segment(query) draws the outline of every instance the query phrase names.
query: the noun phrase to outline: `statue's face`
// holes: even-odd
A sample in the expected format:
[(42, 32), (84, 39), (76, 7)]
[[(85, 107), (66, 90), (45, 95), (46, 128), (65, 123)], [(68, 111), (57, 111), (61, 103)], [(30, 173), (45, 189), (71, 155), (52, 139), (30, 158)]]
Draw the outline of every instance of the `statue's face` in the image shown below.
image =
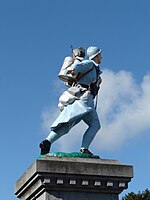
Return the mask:
[(102, 56), (100, 52), (96, 57), (96, 60), (95, 60), (97, 64), (100, 64), (102, 59)]

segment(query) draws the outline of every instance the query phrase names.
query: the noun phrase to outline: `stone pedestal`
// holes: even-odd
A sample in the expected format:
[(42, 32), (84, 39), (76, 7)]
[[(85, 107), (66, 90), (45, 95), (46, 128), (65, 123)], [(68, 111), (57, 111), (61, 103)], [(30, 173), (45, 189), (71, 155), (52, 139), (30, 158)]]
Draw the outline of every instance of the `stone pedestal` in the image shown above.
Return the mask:
[(16, 196), (22, 200), (118, 200), (118, 196), (123, 190), (128, 188), (128, 184), (133, 176), (133, 168), (131, 165), (127, 165), (121, 164), (117, 161), (113, 160), (95, 159), (86, 158), (82, 158), (50, 157), (48, 156), (41, 159), (37, 159), (33, 164), (22, 176), (15, 184), (15, 192)]

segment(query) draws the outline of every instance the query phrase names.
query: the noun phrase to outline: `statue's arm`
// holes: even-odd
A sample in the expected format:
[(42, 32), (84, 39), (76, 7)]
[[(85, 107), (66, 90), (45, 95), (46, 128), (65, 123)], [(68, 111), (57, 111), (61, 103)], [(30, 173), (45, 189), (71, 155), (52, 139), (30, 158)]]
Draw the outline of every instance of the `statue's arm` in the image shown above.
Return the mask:
[(90, 60), (86, 60), (79, 63), (75, 64), (74, 64), (69, 68), (70, 72), (75, 75), (79, 73), (81, 74), (85, 73), (93, 68), (93, 62)]

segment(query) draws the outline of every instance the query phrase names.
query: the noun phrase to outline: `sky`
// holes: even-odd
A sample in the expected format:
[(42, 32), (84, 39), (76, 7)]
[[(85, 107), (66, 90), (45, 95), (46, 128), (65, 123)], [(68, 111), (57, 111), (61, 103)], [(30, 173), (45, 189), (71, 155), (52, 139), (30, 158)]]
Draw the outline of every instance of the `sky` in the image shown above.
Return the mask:
[[(134, 177), (129, 184), (129, 188), (120, 195), (120, 199), (129, 192), (145, 191), (146, 187), (150, 189), (150, 150), (149, 146), (150, 142), (150, 63), (149, 55), (150, 49), (150, 1), (148, 0), (81, 0), (54, 0), (1, 0), (0, 3), (0, 137), (1, 135), (0, 144), (1, 160), (0, 169), (1, 173), (0, 178), (0, 200), (16, 200), (17, 198), (14, 194), (14, 187), (15, 183), (21, 176), (38, 157), (40, 152), (39, 147), (39, 143), (48, 136), (50, 126), (53, 122), (59, 113), (57, 106), (59, 97), (65, 89), (63, 82), (58, 79), (58, 74), (65, 57), (71, 55), (71, 45), (76, 48), (82, 46), (86, 49), (92, 45), (102, 48), (102, 60), (101, 67), (103, 80), (99, 94), (97, 111), (101, 122), (101, 128), (92, 143), (90, 149), (93, 153), (98, 155), (103, 159), (108, 159), (117, 160), (121, 163), (133, 165), (134, 169)], [(65, 136), (57, 141), (52, 147), (51, 151), (61, 151), (66, 152), (79, 151), (83, 134), (86, 128), (85, 124), (82, 122), (75, 127)]]

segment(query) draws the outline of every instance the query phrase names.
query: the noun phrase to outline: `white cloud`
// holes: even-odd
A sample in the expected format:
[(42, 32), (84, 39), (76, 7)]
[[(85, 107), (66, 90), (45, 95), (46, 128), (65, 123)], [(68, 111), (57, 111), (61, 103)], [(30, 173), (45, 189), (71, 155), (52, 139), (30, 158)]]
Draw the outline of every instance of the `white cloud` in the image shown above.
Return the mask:
[(56, 109), (56, 105), (55, 107), (48, 107), (50, 108), (46, 107), (44, 108), (42, 114), (42, 128), (44, 132), (48, 132), (50, 130), (50, 126), (53, 122), (55, 118), (56, 120), (56, 118), (59, 113), (57, 107)]
[[(107, 69), (103, 71), (102, 77), (103, 81), (99, 94), (97, 111), (100, 117), (101, 124), (102, 128), (101, 128), (92, 144), (96, 150), (107, 150), (111, 149), (118, 148), (129, 139), (136, 137), (137, 134), (142, 134), (143, 131), (150, 129), (150, 75), (145, 75), (141, 84), (137, 84), (134, 78), (130, 72), (124, 71), (114, 72)], [(55, 144), (62, 147), (58, 150), (69, 151), (76, 151), (80, 146), (83, 134), (86, 128), (86, 127), (82, 121), (79, 125), (71, 130), (70, 133), (60, 139)], [(43, 123), (47, 127), (53, 122), (52, 119), (55, 119), (59, 111), (52, 112), (54, 115), (49, 112), (48, 110), (44, 110), (43, 115)]]
[(104, 83), (102, 87), (99, 101), (99, 105), (98, 113), (100, 111), (102, 128), (100, 129), (101, 134), (98, 134), (97, 139), (95, 142), (95, 145), (97, 148), (106, 149), (114, 148), (121, 145), (130, 138), (134, 138), (137, 135), (150, 128), (150, 107), (149, 103), (150, 99), (150, 76), (148, 75), (144, 76), (142, 83), (138, 85), (133, 78), (131, 73), (125, 71), (121, 71), (117, 73), (111, 71), (105, 70), (103, 75)]

